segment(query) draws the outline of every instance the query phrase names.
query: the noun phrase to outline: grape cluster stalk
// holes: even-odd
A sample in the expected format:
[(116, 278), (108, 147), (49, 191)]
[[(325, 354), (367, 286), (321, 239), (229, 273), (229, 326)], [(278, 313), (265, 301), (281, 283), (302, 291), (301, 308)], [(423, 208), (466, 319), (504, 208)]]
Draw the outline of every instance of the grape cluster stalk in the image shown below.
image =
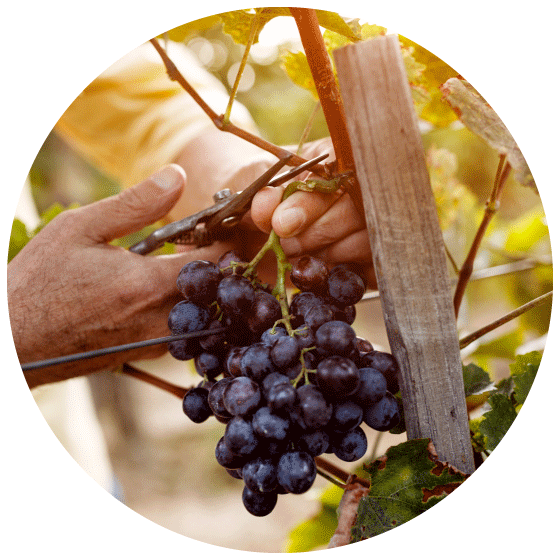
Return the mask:
[[(293, 267), (288, 264), (273, 231), (269, 241), (251, 262), (242, 262), (234, 252), (228, 252), (215, 263), (200, 260), (186, 264), (178, 275), (177, 286), (184, 298), (170, 312), (167, 323), (172, 334), (180, 334), (222, 326), (228, 327), (226, 331), (198, 339), (179, 340), (167, 344), (171, 355), (178, 360), (192, 360), (202, 380), (184, 395), (183, 411), (194, 423), (201, 423), (213, 416), (226, 427), (215, 448), (216, 461), (233, 477), (243, 481), (242, 500), (247, 511), (256, 516), (265, 516), (272, 512), (281, 494), (301, 494), (310, 489), (317, 475), (316, 456), (332, 453), (342, 461), (353, 462), (364, 456), (368, 442), (361, 423), (379, 431), (388, 431), (400, 422), (399, 406), (394, 395), (398, 390), (397, 363), (391, 354), (374, 350), (370, 342), (356, 335), (352, 325), (356, 316), (355, 304), (363, 297), (366, 287), (365, 279), (354, 266), (342, 264), (330, 269), (320, 259), (303, 255)], [(260, 281), (255, 269), (262, 255), (270, 248), (276, 252), (278, 264), (278, 280), (274, 289)], [(297, 292), (289, 302), (286, 295), (285, 276), (288, 270)]]

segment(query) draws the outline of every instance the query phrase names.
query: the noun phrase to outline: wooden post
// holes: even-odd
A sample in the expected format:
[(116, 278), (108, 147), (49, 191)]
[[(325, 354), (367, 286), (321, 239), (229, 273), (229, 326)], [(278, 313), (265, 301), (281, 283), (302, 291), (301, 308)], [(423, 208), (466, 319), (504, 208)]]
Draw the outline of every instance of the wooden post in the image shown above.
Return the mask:
[(355, 162), (363, 197), (373, 259), (378, 282), (385, 323), (392, 352), (400, 365), (400, 381), (408, 439), (430, 437), (440, 458), (466, 473), (472, 473), (474, 468), (463, 382), (458, 337), (443, 242), (416, 115), (397, 36), (385, 36), (337, 49), (334, 54)]

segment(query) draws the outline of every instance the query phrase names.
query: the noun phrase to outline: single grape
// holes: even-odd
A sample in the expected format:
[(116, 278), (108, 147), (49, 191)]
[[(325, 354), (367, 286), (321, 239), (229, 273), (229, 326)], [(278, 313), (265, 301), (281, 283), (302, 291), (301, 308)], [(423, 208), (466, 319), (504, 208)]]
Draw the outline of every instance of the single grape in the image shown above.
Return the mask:
[(300, 348), (298, 342), (298, 340), (291, 336), (287, 335), (276, 339), (276, 340), (270, 349), (270, 357), (274, 365), (281, 369), (281, 370), (290, 366), (297, 362), (300, 357)]
[(252, 332), (261, 336), (263, 332), (272, 327), (276, 321), (282, 318), (282, 314), (279, 301), (271, 294), (259, 290), (255, 295), (250, 312), (247, 318), (247, 325)]
[(261, 392), (258, 384), (248, 377), (241, 377), (233, 378), (224, 390), (223, 397), (224, 408), (233, 416), (241, 416), (246, 415), (257, 409), (261, 399)]
[(395, 427), (400, 421), (400, 413), (398, 403), (395, 397), (389, 392), (387, 392), (382, 399), (375, 404), (369, 407), (364, 410), (364, 423), (370, 427), (378, 431), (388, 431)]
[(234, 454), (228, 446), (226, 445), (224, 436), (222, 436), (217, 443), (215, 450), (215, 456), (218, 464), (227, 469), (239, 469), (243, 467), (247, 460), (247, 458)]
[(263, 517), (271, 513), (274, 509), (276, 505), (278, 497), (277, 493), (273, 492), (262, 493), (253, 491), (246, 486), (245, 485), (242, 494), (242, 501), (247, 511), (251, 514), (258, 517)]
[(173, 335), (185, 334), (197, 331), (204, 330), (210, 322), (210, 313), (208, 309), (184, 300), (178, 303), (173, 307), (168, 316), (168, 326)]
[(239, 416), (235, 416), (227, 423), (224, 435), (224, 441), (228, 448), (236, 455), (246, 456), (252, 453), (257, 447), (258, 443), (258, 439), (252, 427), (251, 420)]
[(231, 415), (225, 407), (223, 398), (224, 396), (224, 392), (228, 385), (232, 382), (233, 378), (224, 378), (217, 381), (210, 390), (208, 396), (208, 404), (216, 417), (227, 418), (231, 418)]
[(264, 331), (261, 337), (260, 341), (264, 343), (267, 346), (271, 347), (277, 339), (283, 336), (287, 336), (287, 331), (284, 326), (280, 325), (275, 326)]
[(304, 292), (312, 292), (318, 294), (325, 293), (327, 288), (327, 280), (329, 275), (329, 271), (324, 261), (320, 259), (306, 255), (301, 257), (293, 267), (290, 274), (290, 278), (295, 287)]
[(315, 376), (319, 387), (323, 393), (331, 399), (339, 400), (351, 395), (357, 390), (360, 380), (360, 374), (358, 369), (354, 362), (348, 358), (340, 356), (331, 356), (324, 359), (318, 364)]
[(290, 493), (297, 494), (301, 494), (310, 489), (316, 477), (317, 471), (314, 459), (310, 454), (302, 451), (292, 451), (284, 454), (280, 457), (277, 467), (277, 478), (280, 485)]
[(374, 348), (372, 344), (367, 340), (361, 337), (357, 337), (357, 348), (361, 355), (362, 354), (368, 353), (370, 352), (374, 352)]
[(373, 368), (359, 368), (360, 380), (357, 391), (352, 395), (352, 399), (363, 407), (367, 407), (371, 406), (380, 400), (384, 396), (387, 391), (387, 383), (385, 378), (381, 372)]
[(323, 303), (323, 299), (317, 295), (311, 292), (298, 292), (293, 298), (290, 304), (289, 310), (290, 312), (292, 327), (298, 327), (304, 323), (304, 315), (310, 307), (321, 304)]
[(360, 276), (349, 270), (341, 268), (330, 272), (328, 279), (328, 291), (331, 298), (338, 305), (343, 306), (347, 306), (355, 304), (362, 299), (365, 292), (365, 285)]
[(290, 424), (289, 420), (276, 414), (267, 406), (264, 406), (256, 410), (252, 418), (252, 426), (255, 433), (260, 437), (279, 441), (283, 441), (287, 439), (290, 428)]
[[(226, 349), (227, 332), (223, 332), (209, 335), (205, 337), (198, 338), (199, 343), (201, 348), (207, 352), (214, 354), (222, 354)], [(210, 330), (223, 327), (222, 323), (217, 319), (213, 319), (206, 328)]]
[(355, 332), (352, 327), (345, 322), (341, 321), (331, 321), (324, 324), (318, 328), (315, 334), (315, 344), (320, 351), (327, 355), (335, 355), (347, 357), (351, 355), (356, 350), (357, 338)]
[(315, 332), (319, 327), (328, 322), (335, 320), (335, 314), (330, 306), (326, 304), (321, 304), (308, 308), (304, 315), (304, 322)]
[(197, 260), (184, 265), (177, 278), (177, 287), (187, 301), (202, 305), (209, 305), (216, 299), (217, 287), (222, 278), (222, 275), (219, 268), (216, 264), (203, 260)]
[(202, 352), (195, 357), (194, 363), (197, 374), (210, 380), (216, 379), (222, 372), (222, 360), (214, 354)]
[(186, 393), (183, 399), (183, 411), (192, 422), (197, 423), (201, 423), (207, 420), (213, 414), (211, 409), (208, 404), (208, 396), (209, 392), (207, 389), (200, 387), (194, 387)]
[(248, 347), (243, 347), (233, 346), (228, 349), (225, 360), (226, 366), (226, 370), (229, 375), (235, 377), (242, 375), (241, 370), (241, 361), (243, 354)]
[(313, 347), (315, 344), (315, 335), (313, 330), (309, 326), (305, 324), (301, 324), (294, 332), (294, 337), (297, 341), (300, 349)]
[(278, 412), (285, 412), (294, 407), (297, 397), (296, 389), (289, 382), (285, 382), (276, 384), (271, 387), (266, 394), (266, 401), (271, 410)]
[(197, 339), (179, 339), (181, 340), (172, 341), (167, 343), (167, 348), (171, 356), (177, 360), (186, 361), (193, 359), (196, 355), (202, 351)]
[(333, 453), (340, 459), (347, 462), (355, 461), (364, 456), (367, 450), (367, 438), (365, 433), (361, 427), (357, 427), (343, 434), (342, 434), (333, 441)]
[(289, 383), (290, 380), (288, 376), (275, 371), (267, 375), (263, 380), (261, 384), (264, 396), (267, 397), (269, 390), (275, 385), (282, 383)]
[(328, 403), (319, 388), (313, 385), (309, 384), (300, 387), (296, 390), (298, 399), (298, 408), (301, 413), (301, 418), (306, 428), (311, 429), (317, 429), (327, 425), (332, 415), (333, 407), (331, 403)]
[[(228, 251), (219, 258), (217, 262), (217, 265), (221, 271), (223, 276), (229, 276), (235, 273), (236, 274), (240, 275), (244, 273), (249, 263), (243, 263), (243, 260), (233, 251)], [(233, 264), (235, 263), (241, 263), (239, 264)]]
[(352, 430), (361, 424), (363, 417), (363, 410), (361, 406), (352, 401), (345, 401), (343, 402), (334, 404), (332, 416), (328, 426), (329, 430), (336, 432), (346, 432)]
[(257, 492), (265, 493), (274, 491), (278, 485), (276, 467), (273, 461), (267, 458), (257, 457), (248, 461), (244, 466), (242, 470), (242, 475), (245, 485), (251, 490)]
[(236, 275), (232, 275), (222, 279), (218, 285), (217, 292), (217, 299), (220, 309), (230, 316), (243, 316), (250, 312), (253, 301), (255, 297), (255, 291), (250, 281), (245, 277)]
[(260, 341), (248, 347), (243, 354), (240, 364), (241, 374), (250, 378), (258, 382), (262, 381), (268, 374), (276, 370), (270, 355), (270, 348)]

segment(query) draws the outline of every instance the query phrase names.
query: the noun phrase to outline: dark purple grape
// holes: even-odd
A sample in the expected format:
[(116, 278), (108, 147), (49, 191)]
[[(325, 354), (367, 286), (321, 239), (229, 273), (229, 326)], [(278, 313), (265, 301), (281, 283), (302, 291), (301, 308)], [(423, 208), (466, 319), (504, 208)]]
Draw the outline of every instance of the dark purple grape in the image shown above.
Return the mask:
[(309, 308), (304, 315), (304, 320), (305, 324), (309, 326), (314, 332), (322, 325), (335, 319), (335, 314), (330, 306), (326, 304), (320, 304)]
[(208, 404), (208, 396), (209, 392), (207, 389), (200, 387), (194, 387), (186, 393), (183, 399), (183, 411), (192, 422), (197, 423), (201, 423), (205, 421), (213, 414), (211, 409)]
[(243, 479), (242, 474), (242, 469), (233, 469), (225, 468), (226, 472), (231, 476), (236, 479), (241, 480)]
[(225, 390), (234, 378), (224, 378), (217, 381), (210, 390), (208, 396), (208, 404), (216, 417), (225, 418), (231, 418), (230, 414), (225, 407), (223, 398)]
[(328, 279), (328, 291), (330, 296), (335, 303), (340, 306), (347, 306), (355, 304), (361, 300), (365, 292), (365, 285), (361, 277), (348, 269), (339, 268), (330, 272)]
[(246, 487), (255, 492), (266, 493), (274, 491), (278, 485), (276, 469), (276, 465), (269, 458), (257, 457), (248, 461), (244, 466), (242, 470), (242, 476)]
[(363, 417), (363, 410), (361, 406), (352, 401), (346, 401), (334, 404), (333, 413), (328, 428), (334, 432), (346, 432), (352, 430), (361, 424)]
[(254, 516), (263, 517), (271, 513), (275, 508), (278, 498), (278, 494), (274, 492), (260, 493), (262, 492), (256, 492), (250, 489), (245, 485), (242, 494), (242, 501), (247, 511)]
[(208, 309), (192, 303), (183, 300), (176, 304), (169, 313), (168, 320), (168, 326), (173, 335), (185, 334), (197, 331), (204, 330), (210, 322), (210, 313)]
[(319, 294), (325, 293), (327, 288), (327, 281), (329, 274), (328, 266), (320, 259), (306, 255), (301, 257), (293, 267), (290, 274), (290, 278), (295, 287), (304, 292), (311, 292)]
[(280, 457), (277, 467), (277, 478), (280, 485), (290, 493), (297, 494), (301, 494), (310, 489), (316, 477), (317, 471), (314, 459), (310, 454), (302, 451), (292, 451), (284, 454)]
[(312, 329), (306, 324), (302, 324), (296, 329), (294, 333), (294, 337), (297, 341), (300, 349), (309, 348), (315, 345), (315, 335)]
[(282, 383), (289, 383), (290, 380), (288, 376), (275, 371), (267, 375), (263, 380), (261, 384), (264, 396), (266, 397), (270, 389), (275, 385)]
[[(225, 351), (227, 336), (227, 332), (223, 332), (209, 335), (198, 339), (201, 348), (207, 352), (215, 354), (221, 354)], [(208, 324), (207, 329), (214, 329), (223, 327), (222, 323), (219, 320), (215, 319)]]
[(226, 370), (229, 375), (233, 377), (237, 377), (242, 375), (241, 370), (241, 361), (243, 354), (248, 347), (242, 347), (232, 346), (227, 352), (225, 361), (226, 365)]
[(243, 354), (240, 365), (242, 375), (250, 378), (258, 382), (262, 381), (268, 374), (276, 370), (270, 355), (270, 348), (263, 343), (255, 343), (247, 348)]
[(227, 423), (224, 435), (224, 441), (227, 446), (234, 454), (238, 455), (247, 456), (255, 450), (258, 444), (258, 439), (252, 427), (251, 419), (246, 419), (240, 416), (235, 416)]
[(375, 430), (380, 431), (388, 431), (395, 427), (400, 421), (400, 413), (398, 403), (395, 397), (389, 392), (387, 392), (384, 397), (375, 404), (369, 407), (364, 409), (364, 423)]
[(318, 364), (315, 376), (319, 387), (323, 393), (331, 399), (340, 400), (351, 395), (357, 390), (360, 380), (360, 373), (355, 363), (351, 359), (338, 356), (331, 356), (324, 359)]
[(280, 325), (276, 325), (278, 326), (267, 329), (261, 336), (261, 341), (267, 346), (271, 347), (277, 339), (283, 336), (287, 336), (287, 331), (284, 326)]
[(298, 408), (301, 414), (301, 418), (306, 428), (311, 429), (318, 429), (327, 425), (332, 415), (333, 407), (331, 403), (328, 403), (319, 388), (313, 385), (309, 384), (300, 387), (296, 390), (298, 399)]
[(247, 323), (251, 331), (261, 336), (264, 331), (273, 327), (276, 321), (282, 318), (282, 314), (279, 301), (271, 294), (259, 290), (255, 295), (249, 314), (247, 318)]
[(363, 354), (371, 352), (374, 352), (374, 348), (372, 344), (367, 340), (361, 337), (357, 337), (357, 348), (360, 353)]
[(215, 450), (215, 456), (218, 464), (227, 469), (239, 469), (243, 467), (247, 460), (247, 457), (242, 457), (233, 453), (226, 444), (224, 436), (222, 436), (217, 443)]
[(376, 369), (382, 373), (386, 377), (388, 391), (393, 394), (397, 393), (399, 389), (398, 374), (399, 369), (397, 360), (391, 354), (384, 352), (373, 351), (361, 356), (360, 361), (360, 367), (370, 367)]
[(261, 392), (258, 384), (248, 377), (234, 377), (231, 382), (226, 387), (223, 394), (223, 401), (225, 409), (233, 416), (241, 416), (246, 415), (257, 409), (261, 399)]
[(186, 361), (193, 359), (196, 355), (202, 351), (201, 347), (196, 339), (182, 339), (174, 341), (168, 342), (167, 345), (168, 350), (171, 356), (177, 360)]
[(285, 412), (294, 407), (297, 397), (296, 389), (288, 382), (274, 384), (266, 394), (267, 403), (271, 410), (278, 412)]
[(270, 349), (270, 357), (274, 365), (281, 369), (287, 368), (295, 363), (299, 360), (301, 351), (297, 340), (291, 336), (287, 335), (276, 340)]
[(290, 427), (290, 423), (288, 419), (275, 414), (267, 405), (258, 409), (254, 414), (252, 418), (252, 426), (255, 433), (260, 437), (268, 439), (273, 439), (279, 441), (283, 441), (287, 439)]
[(250, 281), (244, 277), (236, 275), (226, 277), (220, 281), (217, 290), (217, 298), (218, 304), (221, 310), (228, 315), (233, 316), (243, 316), (249, 313), (255, 296), (255, 291)]
[(208, 305), (216, 300), (217, 287), (222, 278), (222, 275), (217, 265), (208, 261), (198, 260), (185, 264), (177, 277), (177, 287), (187, 301), (202, 305)]
[(304, 316), (308, 309), (316, 305), (322, 304), (323, 300), (317, 295), (311, 292), (299, 292), (292, 299), (289, 310), (292, 318), (291, 323), (293, 327), (298, 327), (304, 323)]
[(343, 434), (342, 434), (334, 440), (332, 445), (334, 454), (340, 459), (347, 462), (355, 461), (364, 456), (367, 450), (367, 438), (365, 433), (361, 427), (357, 427)]
[[(235, 273), (239, 275), (244, 273), (247, 268), (248, 263), (244, 263), (242, 259), (233, 251), (228, 251), (219, 258), (217, 262), (217, 266), (221, 271), (223, 276), (229, 276)], [(232, 263), (243, 263), (235, 265)]]
[(352, 395), (352, 399), (363, 407), (367, 407), (371, 406), (380, 400), (384, 396), (387, 391), (387, 383), (385, 378), (382, 373), (372, 367), (359, 368), (360, 380), (357, 391)]
[(341, 321), (330, 321), (318, 328), (315, 334), (315, 344), (320, 351), (327, 355), (334, 355), (348, 357), (356, 350), (356, 334), (352, 327), (345, 322)]
[(325, 430), (316, 430), (312, 431), (308, 431), (301, 434), (296, 443), (296, 450), (304, 451), (315, 457), (319, 456), (326, 452), (329, 447), (329, 436)]
[(196, 356), (194, 362), (197, 373), (201, 376), (211, 380), (216, 379), (222, 372), (222, 361), (217, 355), (203, 352)]

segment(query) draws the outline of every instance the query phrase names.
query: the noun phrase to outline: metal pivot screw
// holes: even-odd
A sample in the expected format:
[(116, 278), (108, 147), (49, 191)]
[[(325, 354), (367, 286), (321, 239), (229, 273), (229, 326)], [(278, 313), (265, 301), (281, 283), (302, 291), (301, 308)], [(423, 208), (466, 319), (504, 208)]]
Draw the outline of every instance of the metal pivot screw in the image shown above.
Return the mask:
[(224, 199), (231, 197), (231, 189), (227, 188), (214, 193), (213, 198), (214, 202), (216, 203)]

